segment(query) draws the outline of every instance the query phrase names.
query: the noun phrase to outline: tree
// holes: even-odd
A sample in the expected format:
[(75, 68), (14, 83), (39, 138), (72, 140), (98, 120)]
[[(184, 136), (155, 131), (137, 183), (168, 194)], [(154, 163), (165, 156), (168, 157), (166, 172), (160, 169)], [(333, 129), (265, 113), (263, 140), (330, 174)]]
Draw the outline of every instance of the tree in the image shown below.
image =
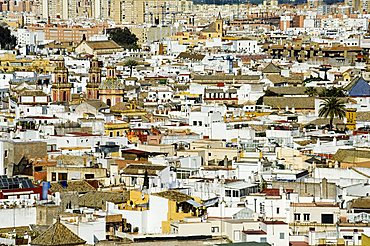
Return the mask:
[(320, 104), (319, 115), (319, 117), (323, 117), (328, 118), (328, 116), (330, 120), (329, 127), (331, 131), (333, 128), (333, 121), (335, 117), (339, 117), (337, 118), (342, 119), (345, 117), (345, 106), (341, 100), (335, 97), (331, 97), (326, 99), (325, 99), (323, 103)]
[(16, 45), (16, 37), (12, 35), (11, 36), (11, 32), (7, 27), (3, 26), (0, 26), (0, 43), (1, 49), (14, 49), (14, 48)]
[(332, 87), (330, 88), (326, 88), (319, 93), (320, 97), (345, 97), (345, 94), (343, 89), (342, 88)]
[(147, 170), (146, 169), (144, 175), (143, 190), (148, 189), (149, 189), (149, 178)]
[(125, 66), (130, 68), (130, 77), (132, 76), (132, 72), (134, 67), (138, 65), (138, 62), (132, 59), (127, 60), (124, 64)]
[(280, 95), (268, 89), (265, 92), (265, 94), (259, 98), (256, 102), (256, 105), (263, 105), (263, 100), (265, 96), (269, 97), (273, 97), (278, 96)]
[(318, 93), (316, 88), (312, 87), (308, 87), (305, 89), (305, 93), (312, 97), (312, 96), (316, 96)]
[(125, 48), (130, 49), (134, 49), (138, 48), (138, 47), (137, 43), (138, 39), (135, 34), (131, 33), (131, 32), (126, 26), (124, 29), (120, 28), (112, 29), (109, 33), (109, 35), (110, 39), (114, 41), (118, 44)]

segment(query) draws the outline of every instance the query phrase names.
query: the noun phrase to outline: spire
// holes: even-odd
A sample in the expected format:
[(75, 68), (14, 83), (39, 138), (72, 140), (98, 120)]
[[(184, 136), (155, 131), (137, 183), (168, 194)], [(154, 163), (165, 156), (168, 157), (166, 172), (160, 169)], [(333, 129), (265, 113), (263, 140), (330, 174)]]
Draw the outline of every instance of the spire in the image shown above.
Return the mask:
[(222, 19), (221, 14), (219, 11), (217, 19), (220, 20)]

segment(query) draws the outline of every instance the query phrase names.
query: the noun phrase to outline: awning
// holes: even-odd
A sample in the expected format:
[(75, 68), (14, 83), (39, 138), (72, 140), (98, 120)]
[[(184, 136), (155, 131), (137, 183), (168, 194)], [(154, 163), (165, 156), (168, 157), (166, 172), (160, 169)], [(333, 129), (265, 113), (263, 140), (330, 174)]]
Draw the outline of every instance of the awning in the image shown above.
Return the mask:
[(197, 208), (202, 207), (202, 204), (199, 203), (195, 201), (190, 199), (191, 200), (187, 200), (186, 202)]
[(210, 199), (206, 201), (204, 201), (204, 205), (205, 207), (209, 207), (215, 205), (219, 200), (219, 198), (217, 197)]

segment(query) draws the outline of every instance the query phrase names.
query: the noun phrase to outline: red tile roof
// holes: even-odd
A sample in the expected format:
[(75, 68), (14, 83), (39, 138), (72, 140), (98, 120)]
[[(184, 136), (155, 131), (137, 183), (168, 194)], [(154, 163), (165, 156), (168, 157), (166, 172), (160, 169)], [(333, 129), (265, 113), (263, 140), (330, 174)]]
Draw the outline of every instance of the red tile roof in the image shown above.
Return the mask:
[[(277, 188), (266, 188), (260, 192), (263, 193), (267, 195), (268, 196), (279, 196), (280, 194), (280, 190)], [(285, 189), (284, 192), (287, 193), (291, 193), (295, 190), (291, 189)]]
[(245, 234), (252, 235), (263, 235), (267, 234), (265, 231), (261, 230), (247, 230), (242, 232)]

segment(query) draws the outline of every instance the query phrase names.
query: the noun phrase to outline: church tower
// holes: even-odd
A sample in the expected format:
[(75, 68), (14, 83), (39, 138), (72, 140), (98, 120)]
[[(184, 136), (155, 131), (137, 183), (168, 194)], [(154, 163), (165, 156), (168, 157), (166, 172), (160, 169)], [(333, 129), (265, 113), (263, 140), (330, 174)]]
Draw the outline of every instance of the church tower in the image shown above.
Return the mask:
[(90, 63), (89, 75), (89, 79), (87, 83), (86, 88), (87, 99), (90, 100), (98, 99), (99, 98), (99, 94), (98, 94), (101, 81), (101, 69), (99, 66), (99, 62), (97, 58), (93, 58)]
[(63, 57), (59, 57), (56, 61), (55, 59), (54, 79), (51, 90), (52, 97), (52, 101), (55, 102), (69, 102), (71, 99), (71, 92), (72, 84), (68, 82), (68, 70), (65, 66), (64, 59)]
[(106, 73), (106, 77), (104, 81), (102, 81), (99, 87), (99, 100), (103, 101), (104, 102), (109, 106), (113, 106), (118, 103), (122, 102), (124, 97), (124, 87), (125, 87), (121, 80), (117, 78), (116, 73), (116, 67), (114, 66), (108, 66), (107, 69)]
[(220, 37), (224, 36), (223, 35), (223, 20), (221, 16), (221, 13), (219, 12), (218, 16), (215, 22), (215, 28), (217, 33), (221, 35)]

